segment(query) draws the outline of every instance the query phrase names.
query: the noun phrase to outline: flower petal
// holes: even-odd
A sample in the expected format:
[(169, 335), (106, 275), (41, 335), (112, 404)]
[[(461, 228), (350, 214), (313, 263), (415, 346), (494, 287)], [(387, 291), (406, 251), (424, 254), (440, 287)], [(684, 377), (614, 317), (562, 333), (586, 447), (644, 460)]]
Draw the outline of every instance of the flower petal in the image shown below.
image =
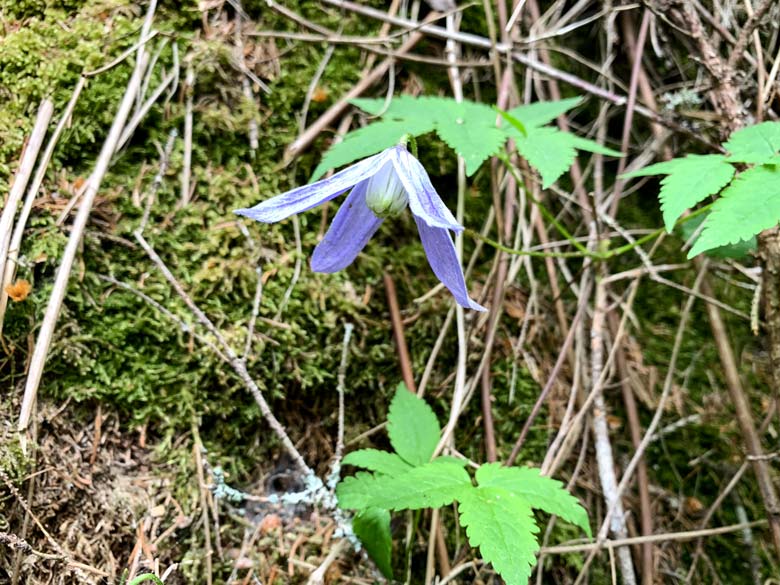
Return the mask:
[(451, 229), (457, 232), (464, 230), (443, 202), (433, 186), (423, 166), (401, 145), (390, 150), (391, 160), (402, 183), (408, 194), (410, 208), (415, 217), (420, 217), (430, 226)]
[(375, 215), (367, 206), (365, 200), (367, 180), (358, 184), (349, 195), (338, 211), (324, 238), (317, 246), (314, 251), (311, 262), (312, 271), (330, 273), (341, 270), (353, 262), (356, 257), (379, 227), (383, 220)]
[(237, 210), (233, 212), (264, 223), (274, 223), (317, 206), (340, 195), (358, 183), (373, 175), (382, 165), (389, 155), (390, 149), (363, 160), (335, 174), (329, 178), (307, 185), (296, 188), (267, 200), (253, 207)]
[(458, 259), (455, 247), (448, 229), (429, 226), (424, 220), (414, 216), (428, 261), (434, 273), (438, 278), (450, 291), (458, 304), (464, 307), (479, 311), (488, 310), (469, 298), (461, 265)]

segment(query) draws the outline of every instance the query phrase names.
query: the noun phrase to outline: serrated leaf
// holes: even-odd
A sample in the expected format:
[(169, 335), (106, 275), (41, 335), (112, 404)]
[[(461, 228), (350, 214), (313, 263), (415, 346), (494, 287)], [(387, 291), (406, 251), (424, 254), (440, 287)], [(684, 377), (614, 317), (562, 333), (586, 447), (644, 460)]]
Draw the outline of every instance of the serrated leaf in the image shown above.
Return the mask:
[(595, 141), (572, 134), (571, 135), (572, 144), (576, 149), (588, 152), (605, 155), (605, 156), (618, 157), (622, 158), (624, 155), (620, 152), (602, 145)]
[(412, 466), (401, 458), (398, 454), (374, 449), (365, 449), (354, 451), (346, 455), (342, 461), (342, 463), (371, 470), (379, 473), (393, 476), (402, 474), (412, 469)]
[(463, 157), (465, 163), (467, 176), (473, 175), (487, 158), (497, 152), (506, 141), (506, 133), (495, 125), (497, 115), (491, 108), (474, 102), (465, 101), (460, 103), (451, 103), (448, 108), (440, 110), (437, 114), (436, 130), (438, 135), (459, 155)]
[(384, 119), (407, 120), (415, 118), (431, 119), (441, 108), (443, 103), (447, 107), (450, 103), (454, 103), (454, 99), (435, 96), (419, 96), (415, 97), (407, 94), (400, 94), (392, 98), (388, 104), (385, 99), (372, 99), (360, 98), (350, 101), (356, 106), (373, 116), (381, 115)]
[[(475, 173), (484, 160), (497, 151), (506, 140), (505, 134), (496, 126), (497, 114), (493, 109), (483, 104), (466, 100), (458, 102), (450, 98), (431, 96), (414, 97), (407, 95), (402, 95), (393, 99), (385, 110), (385, 100), (357, 99), (351, 103), (373, 115), (381, 114), (383, 120), (400, 121), (430, 129), (428, 125), (432, 125), (442, 140), (464, 159), (468, 176)], [(408, 130), (409, 133), (417, 135), (425, 133)]]
[(537, 560), (535, 554), (540, 549), (536, 536), (539, 530), (534, 519), (532, 509), (525, 500), (502, 488), (496, 487), (480, 487), (463, 493), (459, 501), (460, 522), (466, 529), (468, 538), (471, 545), (479, 548), (481, 556), (485, 561), (490, 562), (508, 585), (527, 585), (528, 579)]
[(398, 387), (389, 409), (387, 429), (391, 444), (398, 455), (412, 465), (421, 465), (429, 461), (439, 440), (441, 430), (437, 419), (431, 408), (424, 400), (409, 391), (402, 382)]
[[(707, 251), (706, 255), (716, 258), (741, 260), (745, 258), (752, 252), (756, 250), (758, 245), (756, 236), (733, 244), (718, 247)], [(683, 239), (687, 241), (691, 238), (705, 220), (709, 214), (708, 213), (694, 217), (683, 223), (680, 227)]]
[(347, 134), (342, 141), (333, 145), (325, 154), (312, 175), (310, 182), (318, 180), (329, 170), (369, 156), (396, 145), (405, 134), (421, 135), (433, 130), (433, 121), (422, 118), (415, 118), (403, 121), (391, 120), (382, 120)]
[(685, 157), (650, 165), (639, 170), (624, 174), (623, 178), (662, 174), (667, 175), (661, 181), (660, 199), (664, 222), (667, 232), (671, 232), (677, 220), (685, 210), (694, 206), (709, 196), (717, 193), (730, 182), (733, 177), (735, 170), (723, 155), (689, 155)]
[(515, 146), (520, 155), (539, 172), (542, 178), (542, 187), (546, 188), (553, 184), (571, 165), (576, 157), (576, 153), (571, 134), (562, 132), (552, 127), (528, 128), (528, 136), (523, 136), (515, 131), (513, 137), (515, 141)]
[(339, 507), (343, 509), (365, 509), (369, 507), (369, 502), (373, 496), (375, 488), (377, 484), (377, 476), (367, 472), (358, 472), (356, 475), (344, 478), (337, 486), (336, 491)]
[(351, 99), (349, 103), (350, 103), (372, 116), (376, 116), (382, 113), (385, 109), (386, 99), (364, 98)]
[(770, 121), (747, 127), (734, 132), (729, 139), (723, 146), (730, 154), (728, 160), (733, 162), (754, 163), (764, 163), (776, 155), (780, 149), (780, 122), (774, 122)]
[(355, 535), (359, 538), (369, 555), (373, 559), (381, 573), (388, 579), (393, 579), (391, 562), (392, 542), (389, 511), (378, 508), (368, 508), (358, 513), (353, 520), (352, 524)]
[(721, 194), (720, 198), (713, 204), (711, 211), (704, 224), (703, 232), (688, 254), (688, 259), (719, 246), (737, 243), (748, 239), (766, 229), (774, 227), (780, 220), (780, 170), (772, 166), (758, 166), (741, 173)]
[(522, 135), (527, 136), (527, 130), (524, 124), (517, 118), (513, 116), (509, 113), (500, 109), (496, 107), (494, 108), (498, 113), (505, 121)]
[(578, 500), (566, 490), (562, 482), (541, 475), (538, 469), (523, 467), (505, 467), (497, 463), (482, 465), (476, 472), (477, 481), (480, 487), (500, 487), (527, 501), (532, 508), (540, 509), (548, 513), (553, 514), (581, 528), (591, 537), (591, 531), (587, 513)]
[(581, 97), (575, 97), (562, 100), (554, 101), (546, 101), (520, 106), (509, 110), (508, 113), (522, 122), (526, 129), (533, 127), (538, 127), (554, 120), (583, 101)]
[(394, 510), (436, 508), (450, 504), (464, 491), (472, 488), (470, 476), (462, 466), (450, 463), (435, 463), (431, 462), (414, 468), (405, 474), (395, 477), (385, 476), (377, 477), (367, 504), (371, 506)]

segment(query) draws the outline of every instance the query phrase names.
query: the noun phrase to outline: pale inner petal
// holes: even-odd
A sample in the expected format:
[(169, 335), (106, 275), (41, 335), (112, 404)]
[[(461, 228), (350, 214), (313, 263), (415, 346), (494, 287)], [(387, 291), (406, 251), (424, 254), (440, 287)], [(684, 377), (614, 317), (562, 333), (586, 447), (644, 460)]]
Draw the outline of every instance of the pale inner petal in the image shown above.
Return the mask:
[(377, 216), (385, 218), (399, 215), (407, 206), (409, 198), (392, 163), (388, 160), (368, 181), (366, 196), (366, 204)]

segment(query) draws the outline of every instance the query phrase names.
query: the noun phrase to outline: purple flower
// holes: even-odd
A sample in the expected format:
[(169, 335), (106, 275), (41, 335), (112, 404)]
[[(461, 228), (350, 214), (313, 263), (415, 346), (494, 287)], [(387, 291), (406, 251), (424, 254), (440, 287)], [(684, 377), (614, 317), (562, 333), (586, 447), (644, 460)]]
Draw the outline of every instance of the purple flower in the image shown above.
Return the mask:
[(480, 311), (487, 310), (469, 298), (462, 269), (449, 230), (459, 233), (463, 230), (436, 192), (424, 168), (401, 144), (363, 160), (323, 180), (294, 189), (265, 201), (251, 208), (235, 210), (237, 214), (265, 223), (274, 223), (333, 199), (351, 189), (344, 203), (338, 211), (326, 235), (314, 250), (311, 264), (313, 271), (329, 273), (338, 271), (351, 264), (386, 218), (398, 215), (409, 205), (413, 215), (430, 265), (434, 273), (450, 291), (460, 306)]

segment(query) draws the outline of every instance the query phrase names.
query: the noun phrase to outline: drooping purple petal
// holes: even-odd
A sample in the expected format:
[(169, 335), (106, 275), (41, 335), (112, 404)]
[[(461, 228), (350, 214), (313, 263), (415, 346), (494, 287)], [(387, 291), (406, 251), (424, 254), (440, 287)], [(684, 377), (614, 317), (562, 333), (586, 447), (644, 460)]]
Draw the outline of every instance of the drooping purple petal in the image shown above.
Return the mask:
[(455, 247), (448, 229), (429, 226), (423, 219), (415, 215), (415, 220), (428, 261), (435, 275), (449, 290), (459, 305), (478, 311), (487, 311), (484, 307), (470, 299), (468, 293), (462, 268), (458, 260)]
[(329, 178), (307, 185), (296, 188), (267, 200), (250, 208), (236, 210), (235, 213), (263, 223), (274, 223), (317, 206), (338, 196), (375, 173), (389, 156), (389, 149), (363, 160), (335, 174)]
[(383, 220), (375, 215), (367, 206), (365, 200), (367, 181), (364, 181), (355, 186), (338, 211), (324, 238), (317, 246), (314, 251), (311, 262), (312, 270), (319, 272), (332, 273), (343, 269), (353, 262), (356, 257), (379, 227)]
[(443, 202), (433, 186), (423, 166), (402, 145), (388, 150), (391, 154), (391, 160), (401, 181), (409, 196), (409, 205), (414, 216), (422, 219), (430, 226), (451, 229), (459, 233), (463, 229)]

